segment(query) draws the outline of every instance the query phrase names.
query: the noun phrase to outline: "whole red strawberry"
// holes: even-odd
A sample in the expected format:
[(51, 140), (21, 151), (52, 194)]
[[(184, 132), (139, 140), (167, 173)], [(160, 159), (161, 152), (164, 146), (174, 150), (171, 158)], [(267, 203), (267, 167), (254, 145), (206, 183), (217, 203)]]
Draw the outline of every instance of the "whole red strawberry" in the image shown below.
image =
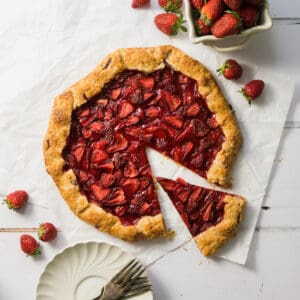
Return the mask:
[(250, 105), (251, 105), (252, 101), (259, 97), (261, 94), (264, 88), (264, 81), (260, 80), (253, 80), (249, 82), (239, 91), (242, 93)]
[(201, 17), (203, 21), (204, 21), (206, 25), (210, 25), (222, 15), (224, 9), (224, 5), (222, 1), (223, 0), (210, 0), (202, 7), (201, 12)]
[(233, 10), (236, 10), (240, 8), (243, 2), (243, 0), (223, 0), (228, 7)]
[(247, 29), (248, 28), (255, 26), (257, 22), (259, 16), (259, 12), (256, 7), (246, 5), (242, 7), (237, 11), (242, 20), (243, 28)]
[(180, 29), (185, 32), (188, 30), (182, 25), (185, 21), (183, 20), (183, 16), (181, 13), (178, 17), (176, 14), (170, 13), (161, 13), (163, 14), (159, 14), (155, 17), (154, 22), (158, 29), (164, 33), (168, 35), (175, 35), (177, 34), (179, 29)]
[(222, 38), (226, 36), (231, 35), (237, 34), (241, 31), (242, 27), (242, 23), (240, 18), (238, 14), (236, 12), (232, 11), (226, 11), (225, 14), (212, 25), (211, 30), (213, 35), (219, 38)]
[(180, 8), (181, 8), (183, 4), (183, 0), (158, 0), (158, 4), (167, 12), (171, 12), (180, 13)]
[(204, 5), (207, 1), (205, 0), (190, 0), (191, 4), (193, 8), (198, 9), (200, 10)]
[(229, 59), (224, 62), (224, 63), (217, 71), (219, 76), (220, 75), (224, 75), (225, 78), (231, 80), (240, 78), (242, 74), (242, 68), (236, 61), (232, 59)]
[(36, 255), (41, 254), (41, 251), (39, 249), (39, 245), (35, 239), (30, 235), (25, 234), (20, 237), (20, 244), (22, 251), (28, 255)]
[(4, 201), (10, 209), (17, 209), (21, 207), (26, 203), (28, 199), (28, 195), (26, 191), (22, 190), (17, 190), (7, 195), (5, 200)]
[(200, 17), (196, 22), (196, 29), (199, 36), (200, 34), (200, 36), (209, 34), (211, 31), (211, 27), (206, 25), (202, 19)]
[(131, 6), (133, 7), (131, 8), (140, 8), (147, 5), (148, 3), (149, 5), (150, 0), (132, 0)]
[(39, 239), (45, 242), (47, 242), (53, 240), (57, 237), (57, 230), (55, 226), (51, 223), (48, 222), (40, 224), (38, 231), (38, 235)]

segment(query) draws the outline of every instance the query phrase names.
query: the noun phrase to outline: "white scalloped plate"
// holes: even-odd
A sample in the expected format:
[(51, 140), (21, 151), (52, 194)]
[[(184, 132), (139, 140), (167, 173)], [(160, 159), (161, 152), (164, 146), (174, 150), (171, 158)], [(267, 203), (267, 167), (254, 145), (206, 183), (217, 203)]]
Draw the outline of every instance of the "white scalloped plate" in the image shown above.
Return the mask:
[[(36, 300), (90, 300), (97, 296), (100, 292), (102, 286), (127, 263), (135, 257), (117, 247), (106, 243), (92, 242), (86, 243), (79, 243), (64, 249), (63, 251), (59, 253), (48, 263), (40, 277), (36, 294)], [(140, 295), (129, 299), (131, 300), (153, 300), (153, 296), (151, 291)], [(147, 275), (145, 270), (145, 277)]]

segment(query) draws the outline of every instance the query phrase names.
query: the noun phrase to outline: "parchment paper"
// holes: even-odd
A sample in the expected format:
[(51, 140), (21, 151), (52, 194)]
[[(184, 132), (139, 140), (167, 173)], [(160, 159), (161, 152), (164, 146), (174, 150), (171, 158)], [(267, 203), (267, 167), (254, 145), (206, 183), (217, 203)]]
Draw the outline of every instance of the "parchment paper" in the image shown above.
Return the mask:
[[(60, 223), (68, 242), (87, 240), (105, 241), (116, 244), (136, 255), (147, 265), (183, 244), (191, 238), (186, 228), (165, 193), (159, 190), (159, 197), (167, 227), (177, 232), (173, 241), (165, 240), (150, 241), (130, 244), (97, 231), (92, 227), (79, 220), (69, 211), (51, 179), (45, 171), (42, 155), (42, 140), (48, 124), (48, 119), (54, 97), (89, 72), (106, 54), (120, 47), (153, 46), (163, 44), (172, 44), (202, 62), (216, 75), (215, 71), (226, 58), (207, 47), (189, 43), (187, 35), (181, 34), (174, 38), (167, 37), (157, 31), (153, 24), (153, 16), (161, 11), (153, 4), (149, 9), (131, 10), (129, 0), (113, 1), (106, 0), (96, 1), (82, 1), (78, 0), (66, 1), (13, 1), (6, 4), (6, 11), (1, 13), (0, 24), (0, 83), (1, 87), (0, 110), (0, 189), (1, 195), (16, 188), (26, 188), (30, 194), (30, 203), (51, 208)], [(241, 80), (234, 82), (217, 79), (226, 97), (233, 107), (244, 138), (244, 143), (239, 155), (232, 174), (234, 182), (233, 188), (227, 191), (242, 195), (248, 199), (248, 203), (245, 217), (237, 237), (226, 244), (216, 255), (241, 264), (245, 263), (257, 219), (264, 197), (269, 177), (294, 89), (294, 82), (287, 77), (265, 71), (262, 67), (248, 64)], [(154, 175), (172, 178), (182, 177), (191, 183), (209, 187), (206, 181), (185, 168), (177, 166), (154, 151), (149, 150), (148, 155)], [(251, 108), (238, 92), (243, 83), (253, 78), (264, 79), (266, 86), (263, 95)]]

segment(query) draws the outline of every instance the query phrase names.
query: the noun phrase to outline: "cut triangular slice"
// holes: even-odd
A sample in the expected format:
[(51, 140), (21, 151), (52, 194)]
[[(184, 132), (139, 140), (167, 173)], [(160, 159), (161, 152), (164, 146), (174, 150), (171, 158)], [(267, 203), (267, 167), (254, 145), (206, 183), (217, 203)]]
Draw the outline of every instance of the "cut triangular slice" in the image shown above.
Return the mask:
[(209, 189), (187, 183), (179, 177), (176, 181), (159, 177), (156, 179), (166, 192), (176, 208), (178, 212), (188, 228), (196, 243), (204, 255), (208, 256), (212, 254), (221, 246), (225, 243), (227, 239), (235, 235), (239, 224), (241, 220), (246, 201), (243, 197), (227, 193)]

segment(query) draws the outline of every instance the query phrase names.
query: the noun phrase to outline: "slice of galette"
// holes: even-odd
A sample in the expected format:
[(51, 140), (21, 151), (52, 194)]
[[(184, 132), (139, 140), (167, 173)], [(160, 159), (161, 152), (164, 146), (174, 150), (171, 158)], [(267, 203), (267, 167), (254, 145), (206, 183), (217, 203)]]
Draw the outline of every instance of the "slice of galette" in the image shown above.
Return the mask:
[(236, 195), (209, 189), (187, 183), (183, 179), (179, 178), (175, 181), (164, 178), (157, 178), (158, 181), (168, 195), (190, 232), (199, 248), (205, 256), (211, 255), (231, 237), (235, 236), (239, 224), (242, 218), (243, 212), (246, 202), (244, 198)]
[(82, 219), (101, 230), (127, 240), (162, 237), (166, 234), (162, 216), (153, 183), (150, 166), (145, 153), (145, 147), (149, 146), (187, 167), (213, 183), (225, 186), (228, 182), (228, 174), (241, 143), (241, 136), (233, 115), (209, 71), (201, 64), (174, 47), (168, 46), (151, 48), (120, 49), (107, 56), (93, 71), (55, 99), (43, 148), (46, 166), (71, 210)]

